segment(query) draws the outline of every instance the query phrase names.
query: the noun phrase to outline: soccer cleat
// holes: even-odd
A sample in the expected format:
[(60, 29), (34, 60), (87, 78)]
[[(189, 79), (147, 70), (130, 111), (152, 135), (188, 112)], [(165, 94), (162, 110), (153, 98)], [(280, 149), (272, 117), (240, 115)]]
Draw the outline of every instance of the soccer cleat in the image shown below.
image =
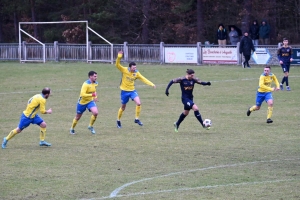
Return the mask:
[(96, 133), (93, 127), (92, 126), (88, 126), (88, 129), (92, 132), (90, 133), (95, 134)]
[(251, 68), (251, 67), (248, 63), (247, 68)]
[(207, 127), (203, 126), (204, 129), (209, 130), (210, 130), (210, 126)]
[(178, 128), (179, 128), (176, 122), (174, 122), (175, 132), (178, 132)]
[(75, 130), (71, 128), (70, 130), (70, 134), (74, 135), (75, 134)]
[(250, 108), (249, 106), (249, 109), (247, 111), (247, 116), (250, 116), (251, 113)]
[(286, 86), (286, 91), (291, 91), (290, 87), (288, 86)]
[(143, 126), (143, 124), (139, 119), (135, 119), (134, 122), (141, 126)]
[(121, 121), (117, 120), (117, 128), (122, 128), (121, 123)]
[(267, 123), (273, 123), (273, 119), (272, 121), (269, 117), (266, 122)]
[(43, 146), (47, 146), (47, 147), (51, 146), (51, 143), (49, 143), (45, 141), (40, 141), (40, 144), (38, 145)]
[(5, 149), (8, 141), (5, 136), (3, 139), (2, 145), (2, 149)]
[(280, 90), (284, 90), (283, 86), (284, 85), (280, 84)]

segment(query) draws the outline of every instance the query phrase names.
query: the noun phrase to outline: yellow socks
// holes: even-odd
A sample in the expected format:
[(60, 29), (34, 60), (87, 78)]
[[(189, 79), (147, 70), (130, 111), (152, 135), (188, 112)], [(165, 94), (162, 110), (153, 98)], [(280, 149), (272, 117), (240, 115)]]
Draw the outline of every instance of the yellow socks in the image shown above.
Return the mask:
[(44, 141), (46, 133), (46, 128), (40, 128), (40, 140), (43, 141)]
[(15, 129), (11, 131), (6, 138), (6, 140), (10, 140), (11, 139), (17, 134), (18, 134), (16, 130), (17, 129)]
[(119, 121), (122, 116), (123, 112), (122, 108), (120, 106), (118, 113), (117, 120)]
[(97, 116), (92, 115), (90, 119), (90, 123), (89, 126), (92, 127), (97, 118)]
[(72, 124), (71, 129), (74, 129), (77, 124), (78, 121), (74, 118)]
[(267, 114), (267, 119), (270, 119), (272, 115), (273, 107), (268, 107)]
[(141, 109), (141, 104), (140, 106), (136, 106), (135, 119), (138, 119), (140, 115)]
[(256, 106), (255, 105), (251, 107), (250, 110), (251, 112), (256, 110)]

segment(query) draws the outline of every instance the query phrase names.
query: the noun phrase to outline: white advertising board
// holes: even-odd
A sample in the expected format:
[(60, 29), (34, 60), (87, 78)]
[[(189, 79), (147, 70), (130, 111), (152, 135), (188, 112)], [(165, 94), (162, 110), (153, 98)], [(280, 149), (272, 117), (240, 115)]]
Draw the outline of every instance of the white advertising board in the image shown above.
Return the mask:
[(268, 49), (264, 48), (256, 48), (254, 54), (253, 52), (252, 57), (256, 64), (267, 64), (271, 57), (270, 53), (269, 53)]
[(171, 47), (166, 47), (165, 50), (165, 63), (197, 63), (197, 48), (189, 48)]
[(202, 58), (203, 63), (207, 63), (222, 64), (237, 64), (237, 48), (202, 48), (202, 52), (203, 60)]

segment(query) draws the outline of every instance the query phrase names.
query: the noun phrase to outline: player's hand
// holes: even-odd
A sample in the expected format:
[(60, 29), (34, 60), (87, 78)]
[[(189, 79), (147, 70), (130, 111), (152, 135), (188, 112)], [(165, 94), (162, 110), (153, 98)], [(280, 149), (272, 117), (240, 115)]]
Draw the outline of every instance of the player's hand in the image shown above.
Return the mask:
[(282, 64), (284, 63), (280, 60), (279, 63)]
[(154, 85), (153, 88), (156, 89), (156, 85)]
[(211, 82), (207, 82), (207, 85), (210, 86), (211, 84)]
[(96, 97), (97, 95), (97, 93), (95, 91), (93, 94), (92, 92), (92, 97)]
[(122, 50), (118, 52), (118, 54), (123, 55), (123, 51)]
[(274, 89), (277, 91), (278, 91), (281, 89), (279, 88)]
[(293, 58), (290, 58), (290, 62), (294, 61), (293, 60)]
[(165, 93), (167, 97), (169, 94), (169, 93), (166, 89)]
[(52, 112), (52, 108), (48, 109), (46, 112), (47, 114), (51, 114)]
[(94, 102), (98, 102), (98, 98), (94, 98)]

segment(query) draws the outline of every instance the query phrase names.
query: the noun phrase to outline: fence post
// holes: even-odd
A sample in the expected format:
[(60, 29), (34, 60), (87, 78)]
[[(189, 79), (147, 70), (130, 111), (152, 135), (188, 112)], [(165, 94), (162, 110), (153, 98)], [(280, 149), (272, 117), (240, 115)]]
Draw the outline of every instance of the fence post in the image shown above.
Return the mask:
[(128, 42), (124, 42), (123, 49), (124, 53), (123, 51), (124, 61), (128, 62)]
[(237, 51), (236, 54), (237, 52), (237, 65), (240, 65), (242, 62), (242, 54), (239, 53), (240, 42), (237, 43), (237, 49), (236, 47)]
[(86, 58), (90, 61), (87, 63), (91, 63), (90, 59), (91, 61), (92, 59), (92, 51), (91, 46), (92, 42), (90, 40), (88, 43), (87, 49), (88, 47), (88, 56), (87, 54), (88, 58)]
[(22, 55), (23, 53), (22, 57), (23, 55), (23, 60), (27, 60), (27, 56), (25, 55), (27, 55), (26, 50), (26, 41), (23, 41), (22, 44)]
[(202, 51), (201, 42), (197, 42), (197, 65), (201, 65), (202, 63)]
[(54, 50), (54, 58), (55, 62), (58, 62), (59, 61), (58, 56), (58, 41), (54, 41), (54, 48), (53, 46)]
[(165, 64), (164, 59), (165, 61), (164, 56), (164, 42), (160, 42), (160, 64)]

